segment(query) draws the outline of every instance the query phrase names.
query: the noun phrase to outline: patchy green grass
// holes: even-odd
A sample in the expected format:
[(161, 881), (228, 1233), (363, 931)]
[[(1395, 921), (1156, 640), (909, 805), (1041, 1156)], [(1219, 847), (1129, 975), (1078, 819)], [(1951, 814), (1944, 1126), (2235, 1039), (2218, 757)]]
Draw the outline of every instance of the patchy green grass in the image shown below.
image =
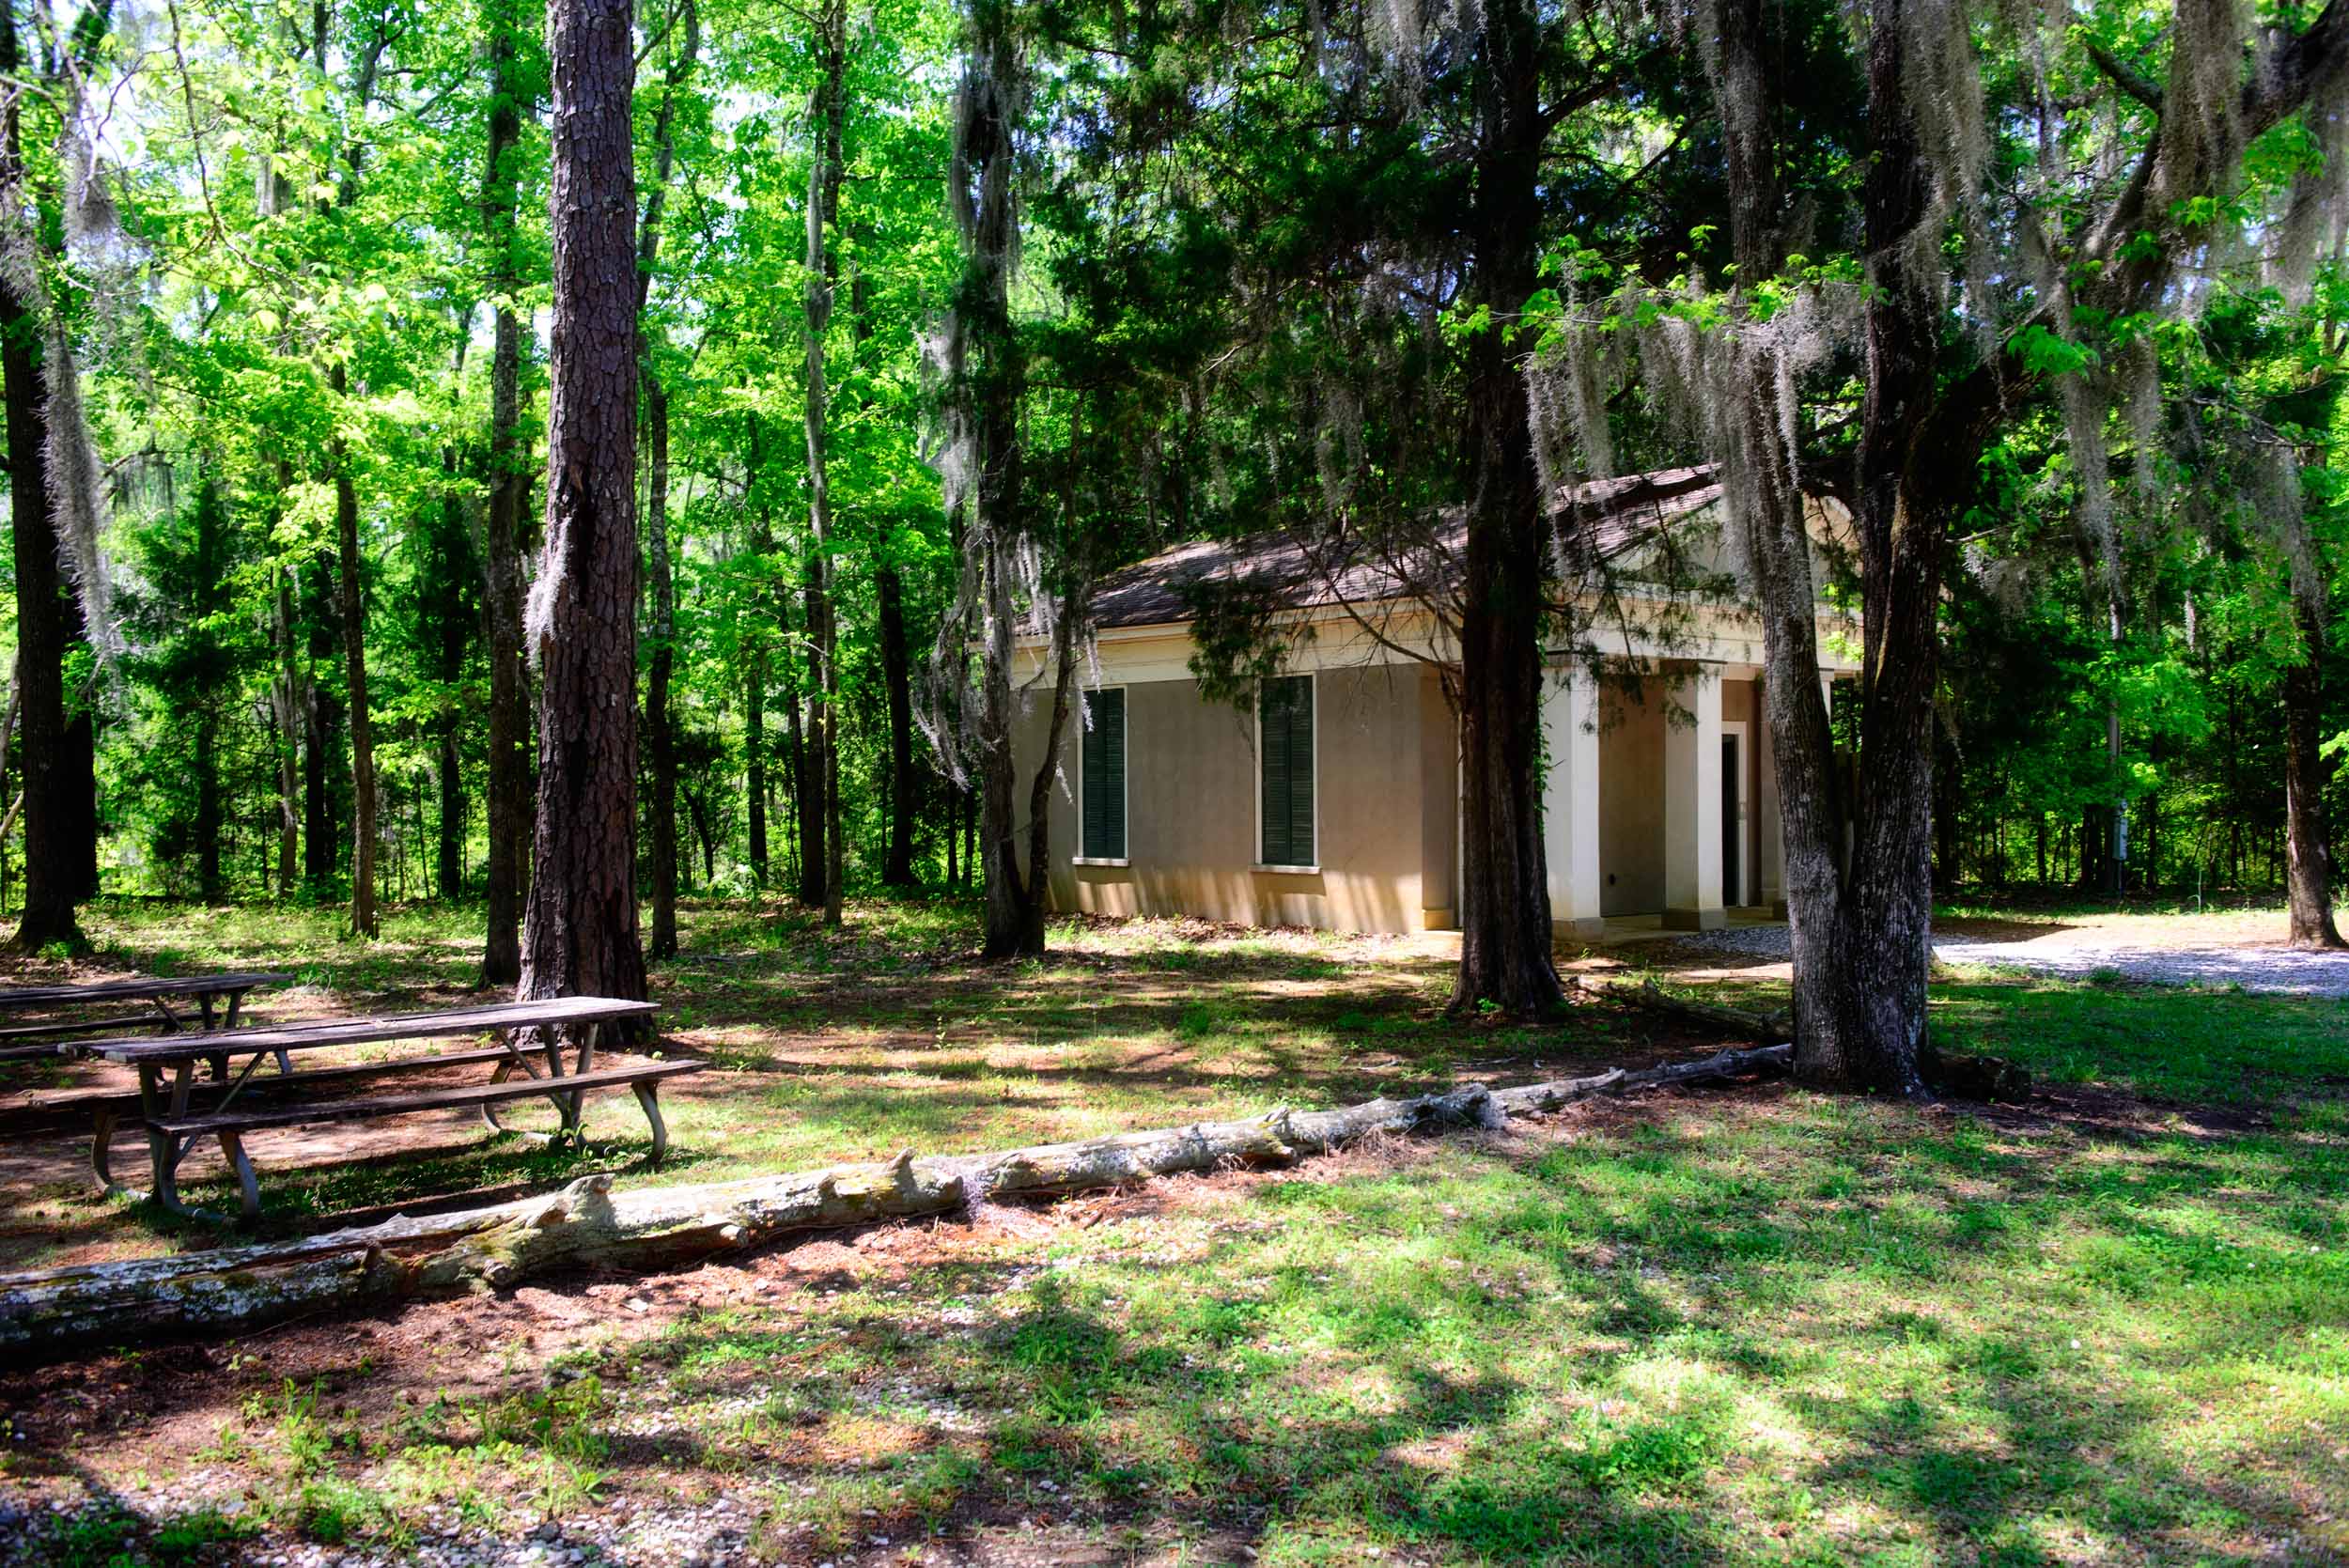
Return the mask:
[[(2020, 1059), (2061, 1094), (1986, 1117), (1763, 1086), (1596, 1108), (1518, 1134), (1353, 1152), (1290, 1172), (1173, 1182), (993, 1222), (817, 1240), (753, 1265), (616, 1285), (556, 1282), (547, 1302), (418, 1307), (366, 1347), (328, 1326), (257, 1342), (248, 1359), (170, 1380), (170, 1429), (70, 1422), (59, 1374), (0, 1382), (38, 1434), (11, 1446), (0, 1489), (74, 1481), (130, 1497), (132, 1475), (217, 1491), (176, 1505), (191, 1529), (398, 1551), (450, 1523), (513, 1541), (540, 1518), (647, 1517), (721, 1498), (739, 1513), (745, 1561), (1104, 1560), (1303, 1563), (2237, 1563), (2349, 1560), (2349, 1009), (2336, 1002), (1947, 975), (1936, 988), (1936, 1028), (1950, 1044)], [(1422, 954), (1300, 936), (1069, 927), (1048, 963), (991, 977), (960, 960), (956, 919), (884, 939), (888, 911), (863, 912), (848, 939), (749, 929), (705, 910), (700, 953), (661, 977), (740, 1083), (679, 1117), (711, 1143), (694, 1175), (894, 1146), (959, 1147), (1478, 1074), (1526, 1079), (1575, 1062), (1652, 1058), (1649, 1019), (1594, 1006), (1554, 1030), (1461, 1027), (1439, 1017), (1441, 967)], [(126, 1516), (101, 1511), (74, 1526), (103, 1563)], [(820, 1008), (822, 1021), (756, 1025), (763, 1005)], [(141, 1373), (119, 1357), (92, 1365), (92, 1387)], [(655, 1555), (621, 1524), (613, 1560)], [(522, 1157), (489, 1142), (450, 1164)]]

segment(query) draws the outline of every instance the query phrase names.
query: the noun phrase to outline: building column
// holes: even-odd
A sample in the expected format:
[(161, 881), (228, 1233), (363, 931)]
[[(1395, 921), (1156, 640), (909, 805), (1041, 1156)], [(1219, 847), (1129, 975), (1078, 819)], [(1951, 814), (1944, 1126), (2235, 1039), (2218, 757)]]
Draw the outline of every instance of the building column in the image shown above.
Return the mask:
[(1665, 742), (1665, 927), (1690, 930), (1717, 929), (1724, 925), (1722, 841), (1723, 831), (1721, 682), (1719, 665), (1699, 665), (1672, 686), (1673, 702), (1695, 719), (1692, 723), (1675, 713), (1667, 721)]
[(1575, 663), (1546, 677), (1540, 704), (1547, 768), (1543, 794), (1545, 851), (1553, 933), (1560, 940), (1594, 938), (1602, 932), (1599, 856), (1599, 753), (1596, 683), (1588, 669)]

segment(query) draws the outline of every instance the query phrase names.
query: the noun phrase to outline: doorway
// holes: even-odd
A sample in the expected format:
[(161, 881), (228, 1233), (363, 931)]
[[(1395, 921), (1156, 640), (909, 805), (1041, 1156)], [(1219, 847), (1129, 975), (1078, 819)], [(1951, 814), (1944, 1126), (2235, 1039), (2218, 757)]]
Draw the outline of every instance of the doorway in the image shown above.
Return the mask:
[(1746, 727), (1741, 723), (1725, 723), (1721, 743), (1720, 768), (1721, 835), (1721, 885), (1723, 903), (1730, 907), (1742, 907), (1750, 903), (1746, 890), (1747, 857), (1743, 853), (1747, 810), (1743, 759)]

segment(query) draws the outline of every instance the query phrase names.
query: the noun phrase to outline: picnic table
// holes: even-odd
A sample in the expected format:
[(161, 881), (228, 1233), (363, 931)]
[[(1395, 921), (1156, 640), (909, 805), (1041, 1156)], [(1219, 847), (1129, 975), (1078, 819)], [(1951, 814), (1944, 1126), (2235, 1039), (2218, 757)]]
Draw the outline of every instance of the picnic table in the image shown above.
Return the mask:
[[(161, 1033), (175, 1033), (186, 1020), (172, 1006), (174, 1001), (195, 1003), (203, 1031), (236, 1028), (246, 992), (258, 986), (289, 983), (296, 977), (283, 972), (241, 971), (173, 978), (146, 978), (85, 985), (55, 985), (0, 988), (0, 1012), (15, 1012), (46, 1007), (141, 1001), (150, 1004)], [(60, 1048), (55, 1037), (103, 1032), (149, 1021), (146, 1015), (115, 1015), (99, 1018), (66, 1021), (48, 1020), (0, 1026), (0, 1041), (49, 1036), (38, 1045), (0, 1046), (0, 1060), (17, 1060), (55, 1055)]]
[[(443, 1011), (245, 1029), (232, 1035), (137, 1037), (82, 1043), (77, 1051), (136, 1069), (138, 1093), (94, 1100), (91, 1159), (94, 1175), (110, 1191), (121, 1189), (111, 1172), (108, 1143), (122, 1113), (135, 1112), (147, 1130), (153, 1184), (148, 1194), (176, 1214), (194, 1213), (179, 1197), (175, 1173), (190, 1146), (206, 1136), (216, 1138), (239, 1180), (245, 1217), (259, 1213), (257, 1179), (241, 1140), (249, 1131), (310, 1124), (374, 1119), (435, 1109), (474, 1106), (493, 1128), (499, 1104), (543, 1095), (552, 1100), (562, 1118), (557, 1139), (578, 1135), (584, 1095), (599, 1089), (631, 1088), (651, 1127), (654, 1163), (666, 1152), (667, 1133), (657, 1100), (660, 1081), (704, 1066), (697, 1061), (650, 1062), (598, 1070), (593, 1057), (604, 1027), (649, 1017), (658, 1010), (652, 1002), (593, 997), (565, 997)], [(484, 1063), (494, 1066), (488, 1080), (406, 1094), (282, 1102), (283, 1091), (342, 1084), (381, 1075)], [(487, 1032), (499, 1036), (490, 1047), (404, 1056), (325, 1068), (292, 1070), (290, 1055), (337, 1047), (463, 1037)], [(195, 1064), (222, 1052), (248, 1058), (235, 1077), (201, 1086), (211, 1103), (196, 1106)], [(578, 1035), (575, 1058), (567, 1069), (562, 1036), (567, 1030)], [(281, 1064), (277, 1073), (257, 1073), (262, 1060), (272, 1057)], [(516, 1036), (535, 1030), (540, 1041), (526, 1049)]]

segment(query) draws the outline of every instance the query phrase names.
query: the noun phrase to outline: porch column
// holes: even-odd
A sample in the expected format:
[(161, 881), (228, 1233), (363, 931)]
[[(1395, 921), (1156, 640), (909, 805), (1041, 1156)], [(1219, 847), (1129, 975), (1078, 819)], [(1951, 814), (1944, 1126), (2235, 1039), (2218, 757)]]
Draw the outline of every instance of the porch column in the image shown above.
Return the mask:
[(1755, 680), (1754, 726), (1757, 758), (1757, 785), (1755, 797), (1756, 893), (1757, 901), (1783, 918), (1783, 828), (1775, 767), (1775, 735), (1769, 710), (1766, 674), (1758, 674)]
[(1543, 796), (1545, 849), (1553, 933), (1560, 940), (1594, 938), (1603, 930), (1600, 901), (1597, 687), (1588, 670), (1577, 664), (1546, 675), (1540, 709), (1548, 765)]
[(1665, 725), (1665, 927), (1690, 930), (1717, 929), (1724, 925), (1722, 843), (1723, 831), (1721, 683), (1719, 666), (1701, 664), (1673, 685), (1674, 704), (1695, 717), (1693, 724), (1674, 714)]

